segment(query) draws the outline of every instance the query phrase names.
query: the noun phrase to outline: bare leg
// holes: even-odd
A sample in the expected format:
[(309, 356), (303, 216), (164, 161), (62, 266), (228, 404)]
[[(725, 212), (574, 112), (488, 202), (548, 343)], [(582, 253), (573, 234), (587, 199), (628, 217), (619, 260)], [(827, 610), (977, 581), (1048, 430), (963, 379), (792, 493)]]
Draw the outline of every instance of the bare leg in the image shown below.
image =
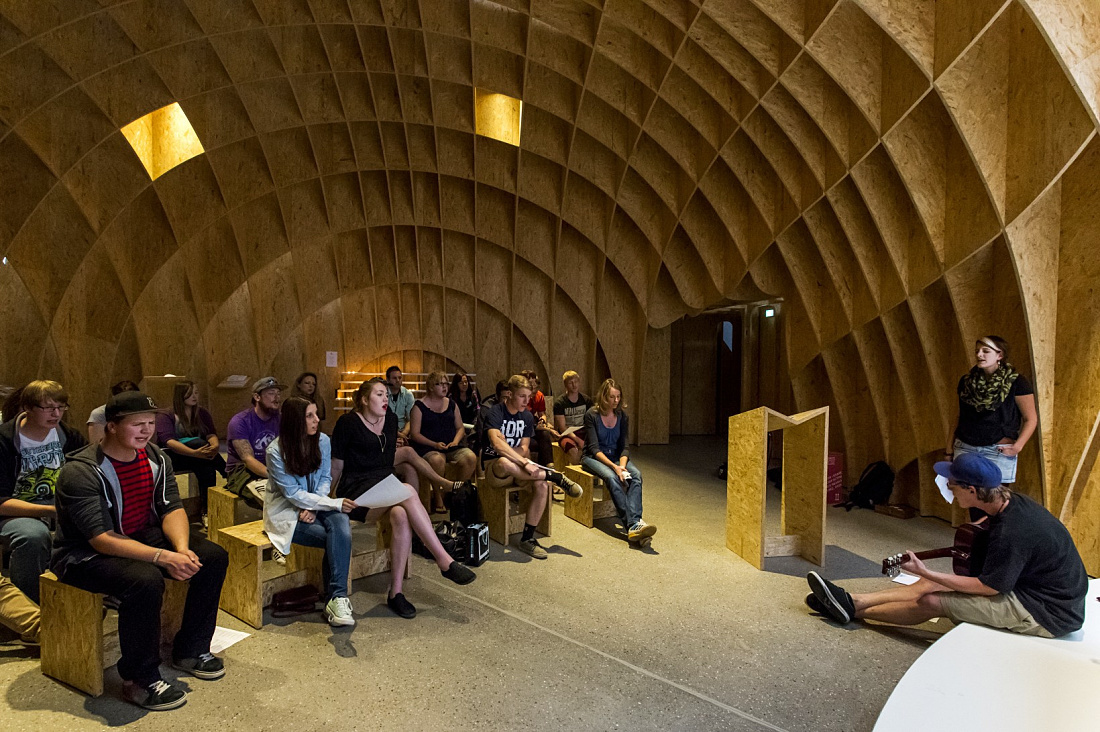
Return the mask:
[(900, 625), (917, 625), (933, 618), (944, 616), (943, 606), (938, 593), (929, 593), (915, 600), (884, 603), (870, 607), (862, 611), (857, 611), (857, 617)]
[(883, 590), (871, 593), (851, 594), (852, 599), (855, 606), (857, 617), (862, 617), (861, 611), (886, 604), (899, 603), (915, 603), (925, 595), (948, 590), (941, 585), (922, 578), (912, 585), (895, 585)]
[(533, 496), (525, 520), (528, 525), (537, 525), (540, 521), (546, 507), (549, 485), (545, 480), (535, 477), (545, 475), (545, 471), (540, 470), (533, 475), (509, 460), (503, 459), (497, 459), (491, 467), (499, 478), (503, 472), (511, 476), (518, 483), (531, 483)]
[[(391, 575), (390, 598), (402, 592), (404, 575), (411, 551), (411, 532), (407, 513), (402, 504), (388, 508), (390, 522), (392, 530), (391, 557)], [(419, 499), (413, 499), (419, 507)]]
[(467, 481), (472, 479), (476, 468), (476, 457), (472, 451), (467, 453), (465, 451), (462, 455), (456, 462), (456, 469), (460, 480)]
[(417, 496), (411, 496), (400, 504), (408, 515), (409, 524), (434, 557), (437, 565), (442, 570), (448, 569), (454, 560), (443, 548), (436, 534), (429, 515)]
[[(440, 475), (445, 473), (446, 459), (442, 453), (433, 451), (427, 454), (424, 458), (434, 472)], [(445, 509), (443, 499), (444, 492), (441, 488), (433, 486), (431, 499), (432, 512), (443, 512)]]
[(397, 448), (395, 455), (395, 468), (400, 465), (410, 465), (416, 472), (433, 486), (447, 490), (453, 487), (453, 481), (448, 481), (440, 475), (422, 458), (410, 446)]
[[(573, 447), (566, 451), (566, 454), (568, 458), (569, 464), (575, 465), (580, 463), (580, 451), (577, 447)], [(562, 468), (558, 468), (559, 470)]]

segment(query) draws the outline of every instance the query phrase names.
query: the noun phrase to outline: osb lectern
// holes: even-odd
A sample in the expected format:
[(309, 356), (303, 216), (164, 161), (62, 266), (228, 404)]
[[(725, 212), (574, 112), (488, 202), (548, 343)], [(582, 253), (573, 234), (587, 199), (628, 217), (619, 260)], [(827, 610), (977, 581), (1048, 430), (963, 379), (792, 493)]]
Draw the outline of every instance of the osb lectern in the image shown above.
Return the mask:
[[(758, 569), (762, 569), (765, 557), (798, 555), (818, 565), (823, 562), (829, 416), (829, 407), (824, 407), (787, 417), (765, 406), (729, 417), (726, 534), (726, 546)], [(767, 435), (773, 430), (783, 430), (781, 536), (766, 536), (765, 520), (766, 500)]]

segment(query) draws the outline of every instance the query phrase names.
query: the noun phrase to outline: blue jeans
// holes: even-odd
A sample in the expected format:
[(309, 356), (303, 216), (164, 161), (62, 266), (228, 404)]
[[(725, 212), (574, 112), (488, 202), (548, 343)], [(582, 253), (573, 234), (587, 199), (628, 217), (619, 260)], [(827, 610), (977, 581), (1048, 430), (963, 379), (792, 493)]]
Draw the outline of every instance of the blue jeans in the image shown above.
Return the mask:
[(629, 531), (636, 523), (642, 519), (642, 477), (640, 472), (634, 464), (628, 459), (626, 466), (631, 478), (625, 485), (615, 472), (609, 467), (597, 460), (589, 457), (582, 457), (582, 465), (586, 471), (600, 478), (608, 487), (619, 517), (625, 529)]
[(352, 545), (351, 530), (348, 515), (337, 511), (319, 511), (313, 524), (298, 521), (292, 539), (292, 543), (310, 547), (324, 548), (323, 581), (327, 590), (327, 598), (340, 597), (348, 597), (347, 589)]
[(956, 438), (953, 447), (955, 457), (968, 453), (976, 454), (986, 458), (995, 463), (1002, 473), (1002, 483), (1009, 484), (1015, 482), (1017, 462), (1017, 456), (1010, 456), (1004, 455), (997, 450), (1000, 445), (977, 446), (969, 445)]
[(39, 603), (39, 577), (49, 566), (52, 544), (52, 534), (47, 524), (38, 518), (24, 517), (17, 517), (0, 520), (0, 535), (10, 547), (10, 579), (14, 585), (36, 603)]

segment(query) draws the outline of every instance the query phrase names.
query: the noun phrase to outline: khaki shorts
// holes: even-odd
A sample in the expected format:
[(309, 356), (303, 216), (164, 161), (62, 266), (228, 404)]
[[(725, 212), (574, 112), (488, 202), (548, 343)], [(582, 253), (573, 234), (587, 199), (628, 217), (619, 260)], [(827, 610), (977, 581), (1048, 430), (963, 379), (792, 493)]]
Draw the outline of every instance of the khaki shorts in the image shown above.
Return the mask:
[(1019, 634), (1050, 638), (1055, 637), (1038, 623), (1013, 592), (991, 596), (985, 596), (956, 592), (945, 592), (938, 595), (947, 618), (957, 623), (967, 622), (1010, 631)]
[(514, 484), (514, 478), (510, 475), (506, 474), (502, 477), (494, 470), (496, 463), (505, 460), (502, 458), (497, 458), (485, 462), (483, 468), (486, 483), (493, 488), (503, 488)]
[(461, 459), (467, 455), (474, 456), (474, 453), (468, 448), (464, 447), (460, 447), (449, 452), (433, 451), (426, 452), (422, 457), (426, 457), (434, 453), (442, 454), (444, 457), (447, 464), (457, 463)]

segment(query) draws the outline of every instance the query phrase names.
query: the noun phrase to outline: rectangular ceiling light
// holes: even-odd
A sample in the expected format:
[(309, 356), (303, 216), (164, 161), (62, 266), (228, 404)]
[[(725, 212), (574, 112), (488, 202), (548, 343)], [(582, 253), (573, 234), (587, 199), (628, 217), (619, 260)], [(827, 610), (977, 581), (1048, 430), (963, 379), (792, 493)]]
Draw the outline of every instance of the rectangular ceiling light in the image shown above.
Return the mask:
[(179, 103), (173, 103), (148, 114), (123, 127), (121, 131), (135, 151), (153, 181), (177, 165), (205, 152), (203, 147)]
[(475, 125), (477, 134), (504, 142), (519, 147), (522, 121), (522, 101), (507, 95), (485, 91), (475, 88)]

